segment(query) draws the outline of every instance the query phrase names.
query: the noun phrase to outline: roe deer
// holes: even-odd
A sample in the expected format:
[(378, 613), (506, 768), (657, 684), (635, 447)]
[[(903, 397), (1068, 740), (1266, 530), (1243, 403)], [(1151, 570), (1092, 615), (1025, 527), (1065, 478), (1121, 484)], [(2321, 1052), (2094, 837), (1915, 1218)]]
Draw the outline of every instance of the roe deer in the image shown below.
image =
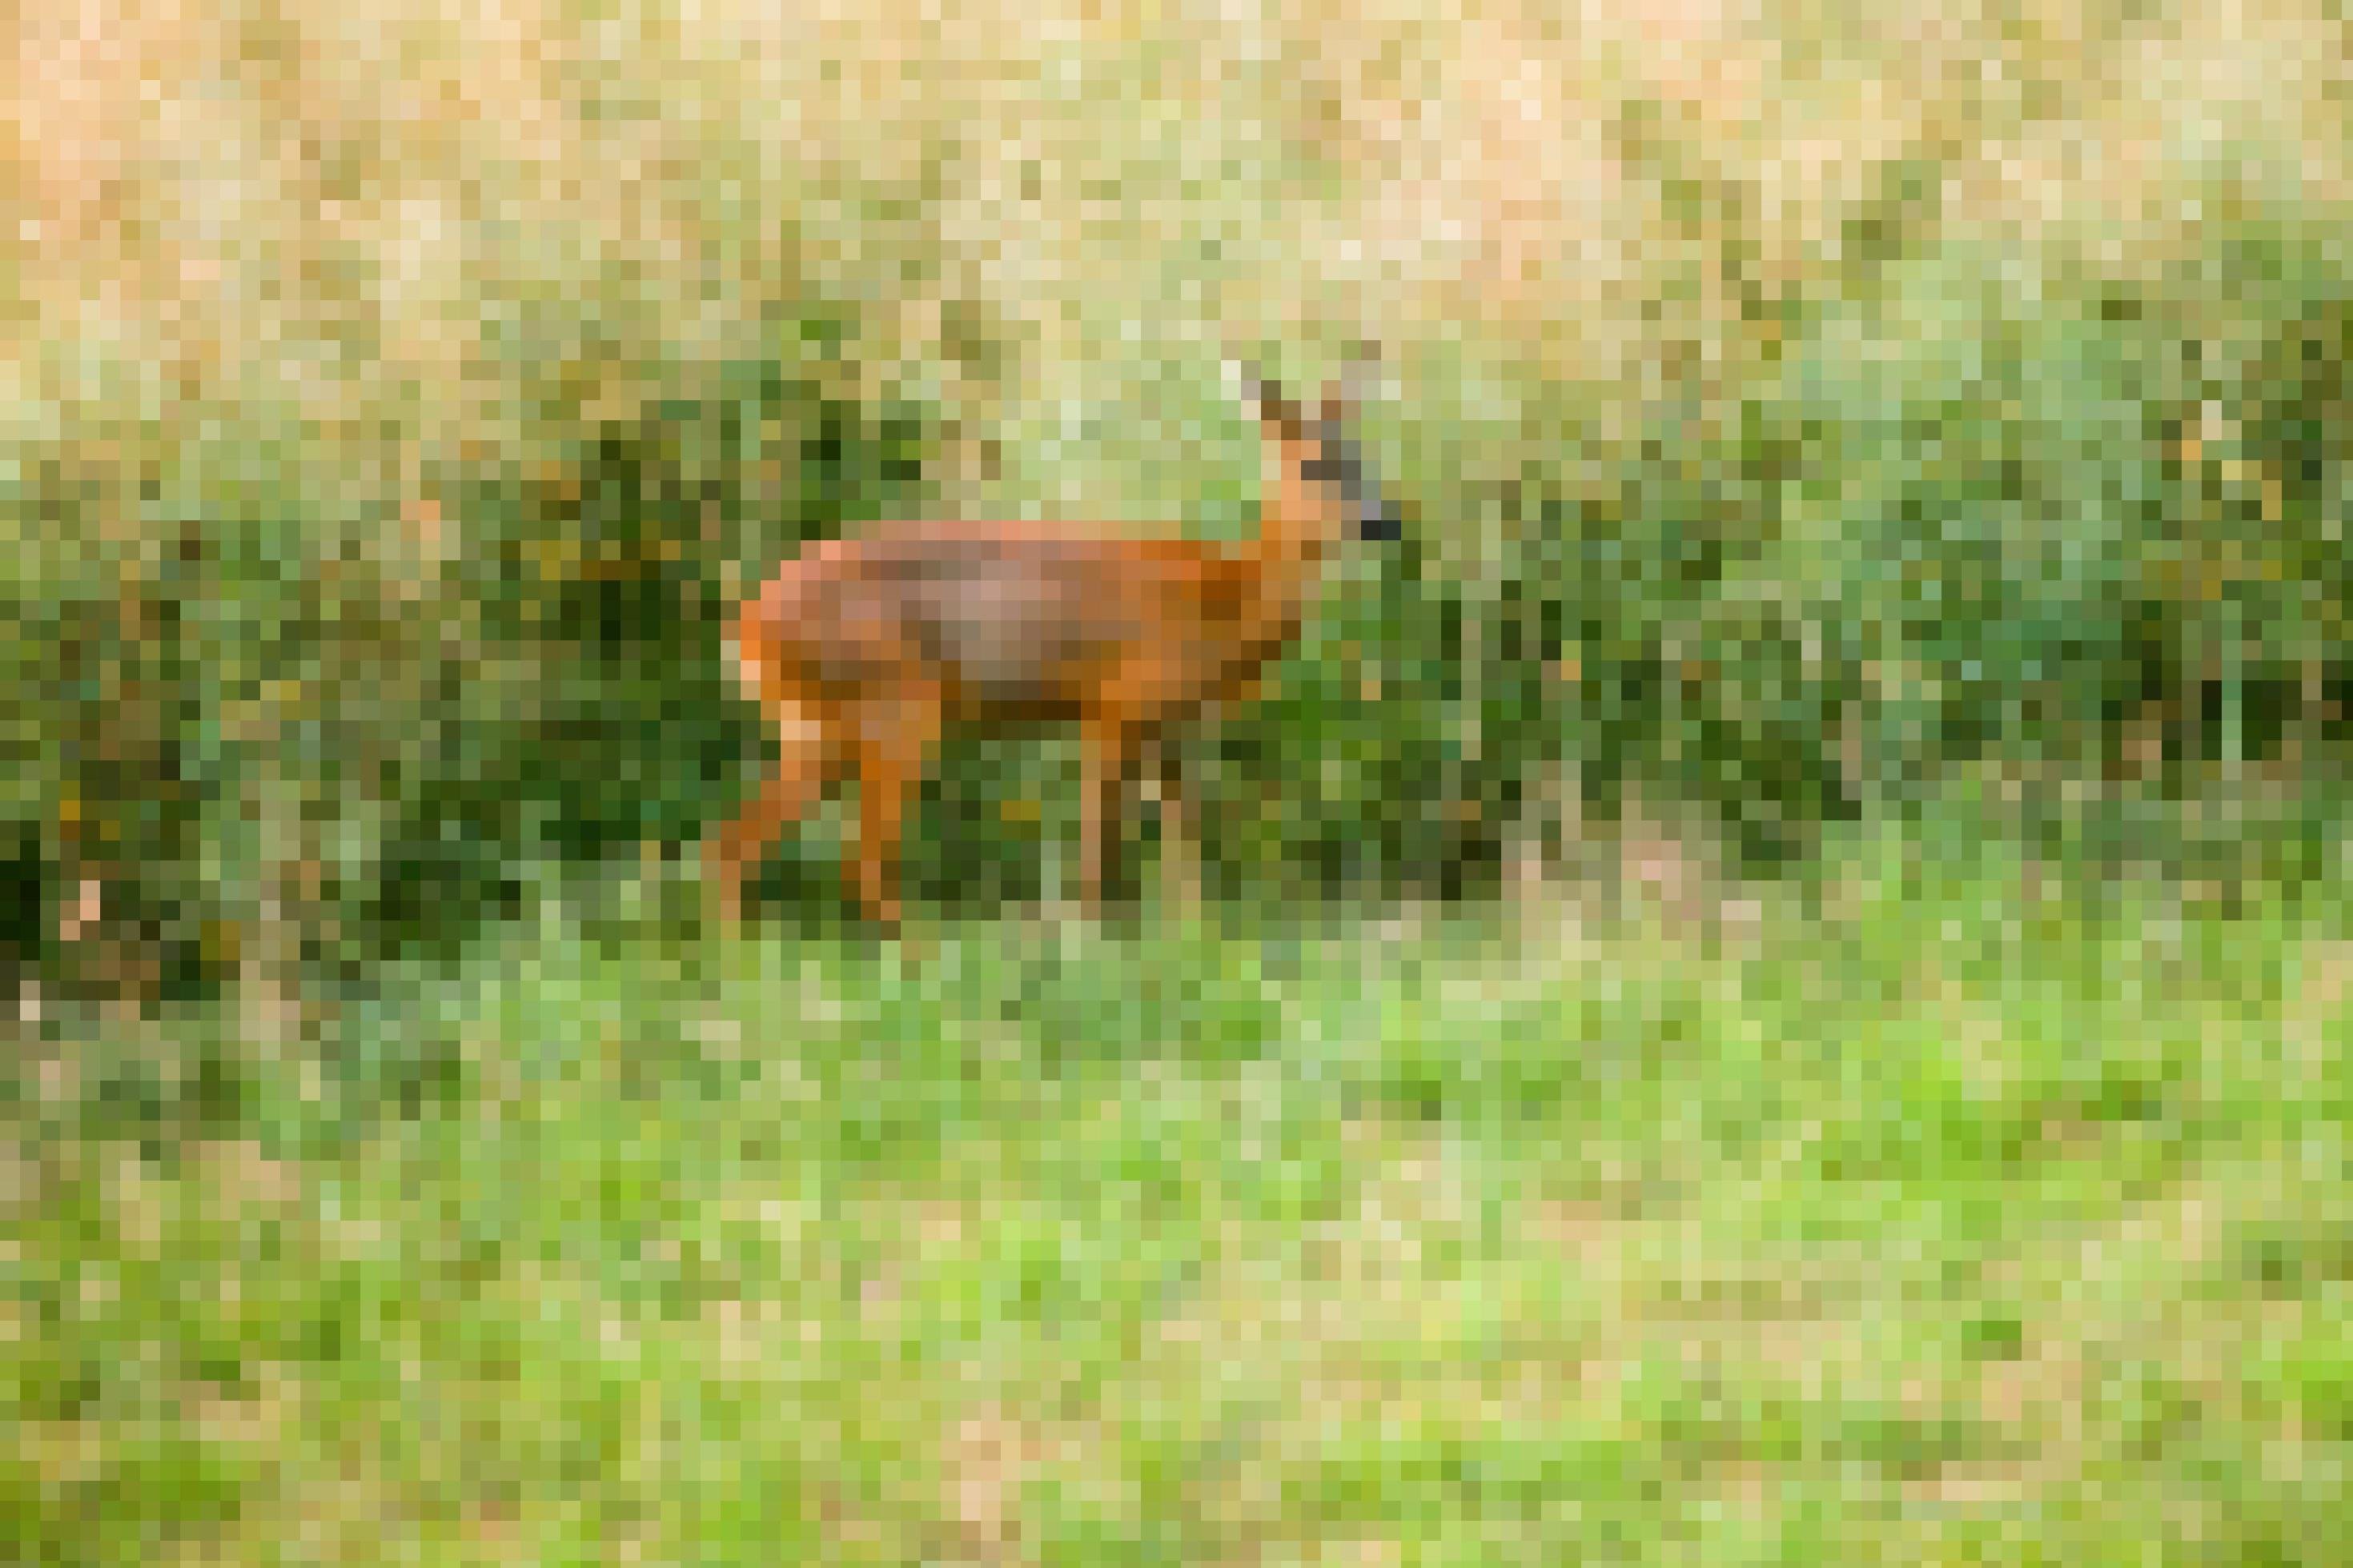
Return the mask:
[(1250, 687), (1261, 668), (1294, 638), (1324, 552), (1345, 531), (1373, 540), (1397, 539), (1401, 526), (1346, 430), (1353, 402), (1335, 385), (1313, 415), (1285, 399), (1280, 388), (1246, 370), (1244, 394), (1254, 404), (1271, 474), (1256, 537), (1232, 546), (1026, 522), (896, 521), (807, 547), (743, 607), (733, 636), (736, 672), (776, 731), (781, 759), (754, 801), (711, 838), (704, 856), (716, 917), (739, 920), (742, 880), (776, 836), (845, 773), (860, 784), (860, 833), (848, 890), (874, 921), (895, 929), (902, 912), (896, 868), (908, 796), (944, 725), (953, 721), (1076, 721), (1085, 752), (1080, 896), (1097, 913), (1118, 857), (1122, 795), (1147, 751), (1155, 759), (1166, 839), (1191, 842), (1167, 729)]

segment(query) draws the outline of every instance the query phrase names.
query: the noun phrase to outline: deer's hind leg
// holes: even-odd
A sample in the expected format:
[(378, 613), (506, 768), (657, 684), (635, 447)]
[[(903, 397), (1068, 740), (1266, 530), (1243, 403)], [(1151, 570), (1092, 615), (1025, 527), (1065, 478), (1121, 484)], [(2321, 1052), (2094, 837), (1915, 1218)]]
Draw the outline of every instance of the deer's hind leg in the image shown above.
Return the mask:
[(779, 746), (779, 761), (750, 804), (706, 842), (703, 854), (706, 883), (714, 917), (724, 925), (741, 921), (742, 887), (746, 876), (786, 826), (801, 819), (815, 804), (838, 769), (839, 752), (831, 729), (811, 709), (790, 702), (773, 705), (770, 713)]

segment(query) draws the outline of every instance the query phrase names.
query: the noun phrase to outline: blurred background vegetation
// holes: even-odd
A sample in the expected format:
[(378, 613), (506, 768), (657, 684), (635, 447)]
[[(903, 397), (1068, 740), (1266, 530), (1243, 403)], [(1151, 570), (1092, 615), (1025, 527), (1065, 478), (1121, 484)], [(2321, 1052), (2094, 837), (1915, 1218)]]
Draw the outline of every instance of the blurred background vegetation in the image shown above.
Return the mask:
[[(2099, 878), (2144, 875), (2226, 900), (2253, 880), (2288, 890), (2337, 865), (2349, 686), (2342, 531), (2353, 493), (2347, 22), (2333, 5), (1649, 5), (1407, 7), (833, 5), (209, 2), (23, 16), (0, 134), (0, 961), (51, 989), (149, 1001), (364, 974), (381, 957), (458, 942), (590, 877), (660, 878), (749, 784), (763, 740), (721, 669), (720, 616), (801, 541), (895, 510), (1073, 517), (1231, 537), (1250, 524), (1257, 455), (1216, 374), (1238, 348), (1312, 383), (1357, 338), (1385, 346), (1387, 390), (1366, 433), (1414, 520), (1403, 548), (1351, 553), (1266, 701), (1199, 742), (1216, 890), (1228, 901), (1460, 900), (1620, 871), (1591, 852), (1651, 822), (1650, 859), (1836, 880), (1827, 824), (1904, 822), (1925, 855), (1967, 856), (1992, 832)], [(1074, 810), (1064, 749), (970, 738), (952, 748), (911, 854), (923, 897), (976, 903), (1048, 896)], [(835, 908), (832, 850), (784, 847), (770, 900)]]

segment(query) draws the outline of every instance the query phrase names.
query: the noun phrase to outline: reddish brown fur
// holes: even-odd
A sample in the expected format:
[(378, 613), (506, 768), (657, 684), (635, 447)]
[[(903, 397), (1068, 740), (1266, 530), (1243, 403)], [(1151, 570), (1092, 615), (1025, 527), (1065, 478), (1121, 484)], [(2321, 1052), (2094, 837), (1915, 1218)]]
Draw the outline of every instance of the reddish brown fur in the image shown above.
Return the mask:
[(1270, 387), (1260, 397), (1261, 430), (1278, 468), (1256, 538), (1232, 548), (1174, 539), (1143, 540), (1029, 522), (901, 521), (881, 524), (861, 538), (819, 542), (785, 564), (742, 612), (734, 633), (738, 671), (779, 735), (781, 761), (759, 795), (710, 840), (705, 858), (718, 916), (738, 919), (742, 879), (776, 836), (845, 772), (860, 783), (860, 830), (849, 889), (874, 921), (895, 927), (902, 913), (895, 872), (908, 796), (945, 725), (971, 721), (1064, 721), (1082, 725), (1086, 765), (1081, 896), (1098, 910), (1118, 851), (1121, 793), (1147, 752), (1155, 758), (1166, 837), (1187, 837), (1173, 752), (1161, 743), (1168, 728), (1246, 689), (1266, 661), (1294, 637), (1317, 563), (1363, 489), (1308, 475), (1343, 413), (1334, 398), (1318, 432)]

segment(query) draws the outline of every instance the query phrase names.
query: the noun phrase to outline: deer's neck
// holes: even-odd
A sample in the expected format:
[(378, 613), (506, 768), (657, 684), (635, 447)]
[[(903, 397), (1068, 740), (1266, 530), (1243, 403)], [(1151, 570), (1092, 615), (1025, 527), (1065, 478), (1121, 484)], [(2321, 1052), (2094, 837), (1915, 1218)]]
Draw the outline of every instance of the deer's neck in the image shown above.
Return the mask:
[(1305, 600), (1312, 592), (1335, 526), (1332, 503), (1300, 476), (1298, 461), (1287, 460), (1265, 493), (1258, 534), (1240, 554), (1244, 571), (1242, 618), (1261, 640), (1271, 645), (1285, 640), (1295, 632)]

